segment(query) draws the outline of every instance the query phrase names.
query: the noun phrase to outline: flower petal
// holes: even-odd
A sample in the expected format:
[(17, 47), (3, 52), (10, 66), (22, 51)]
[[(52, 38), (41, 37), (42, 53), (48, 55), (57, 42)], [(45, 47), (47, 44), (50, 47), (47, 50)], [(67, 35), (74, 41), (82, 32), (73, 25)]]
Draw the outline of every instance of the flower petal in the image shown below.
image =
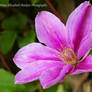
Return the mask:
[(38, 79), (40, 75), (43, 71), (45, 71), (50, 68), (57, 67), (62, 67), (63, 65), (63, 63), (58, 61), (49, 61), (45, 60), (43, 61), (42, 59), (41, 61), (35, 62), (32, 63), (26, 66), (26, 67), (16, 74), (15, 78), (15, 82), (16, 84), (20, 84), (30, 82)]
[(92, 32), (91, 32), (81, 41), (80, 46), (78, 50), (78, 59), (79, 59), (84, 56), (85, 56), (86, 52), (87, 54), (90, 49), (92, 45)]
[(37, 17), (36, 15), (35, 23), (37, 36), (40, 42), (41, 42), (47, 45), (48, 46), (56, 49), (61, 48), (61, 44), (62, 44), (66, 45), (66, 41), (67, 35), (64, 24), (54, 15), (52, 13), (45, 11), (41, 11), (43, 12), (38, 13)]
[(92, 55), (90, 55), (86, 57), (83, 61), (76, 65), (74, 69), (70, 74), (70, 75), (83, 73), (84, 72), (92, 72)]
[(57, 67), (51, 68), (41, 74), (40, 79), (41, 85), (42, 83), (43, 88), (47, 88), (59, 82), (62, 82), (64, 78), (68, 73), (71, 69), (73, 67), (70, 65), (65, 65), (62, 67)]
[(23, 68), (31, 63), (35, 61), (42, 60), (57, 60), (55, 61), (61, 60), (57, 57), (59, 52), (56, 50), (48, 47), (40, 44), (41, 43), (33, 43), (31, 44), (30, 44), (22, 48), (18, 51), (14, 57), (14, 59), (13, 59), (15, 63), (19, 68)]
[(90, 31), (92, 30), (92, 20), (91, 22), (92, 18), (92, 6), (88, 4), (90, 3), (87, 1), (86, 1), (83, 3), (71, 13), (66, 24), (66, 27), (68, 31), (69, 39), (71, 46), (77, 54), (78, 47), (79, 49), (80, 42), (89, 32)]

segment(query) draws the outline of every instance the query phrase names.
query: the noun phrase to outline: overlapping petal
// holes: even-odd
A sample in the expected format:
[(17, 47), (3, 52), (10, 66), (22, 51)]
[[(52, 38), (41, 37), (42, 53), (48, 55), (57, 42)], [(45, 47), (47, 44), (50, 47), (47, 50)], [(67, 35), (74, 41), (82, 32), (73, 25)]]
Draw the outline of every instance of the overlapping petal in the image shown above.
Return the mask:
[(92, 32), (89, 32), (89, 34), (83, 38), (83, 39), (80, 44), (80, 46), (78, 50), (77, 58), (79, 59), (84, 56), (90, 51), (92, 44)]
[(67, 36), (67, 32), (64, 25), (56, 16), (51, 13), (46, 11), (41, 11), (43, 12), (38, 13), (37, 17), (36, 15), (35, 23), (37, 36), (40, 42), (41, 42), (47, 45), (48, 46), (56, 49), (61, 48), (61, 44), (62, 44), (66, 45), (67, 43), (66, 42)]
[(76, 53), (77, 53), (77, 51), (80, 45), (81, 40), (86, 36), (89, 32), (90, 31), (92, 30), (92, 20), (91, 22), (92, 18), (92, 6), (88, 4), (90, 3), (87, 1), (86, 1), (83, 3), (71, 13), (66, 24), (67, 30), (68, 30), (69, 40), (70, 43), (72, 48), (73, 48)]
[(29, 64), (36, 61), (41, 60), (52, 60), (53, 61), (54, 60), (59, 61), (60, 59), (58, 57), (59, 52), (56, 50), (48, 47), (40, 44), (41, 43), (34, 43), (30, 44), (22, 48), (18, 51), (14, 57), (14, 59), (13, 59), (15, 63), (19, 68), (23, 68)]
[(92, 55), (87, 56), (83, 61), (82, 61), (75, 66), (74, 70), (70, 73), (71, 75), (75, 74), (79, 74), (85, 72), (92, 72)]
[(31, 82), (38, 79), (42, 72), (46, 71), (48, 69), (55, 67), (63, 67), (64, 64), (62, 62), (58, 61), (51, 61), (45, 60), (41, 60), (37, 62), (32, 62), (32, 63), (26, 66), (26, 67), (16, 74), (15, 78), (15, 82), (16, 84), (20, 84), (24, 83)]
[(59, 82), (62, 82), (64, 78), (69, 72), (72, 68), (72, 65), (65, 65), (62, 67), (57, 67), (51, 68), (41, 74), (40, 79), (41, 85), (42, 83), (43, 88), (47, 88)]

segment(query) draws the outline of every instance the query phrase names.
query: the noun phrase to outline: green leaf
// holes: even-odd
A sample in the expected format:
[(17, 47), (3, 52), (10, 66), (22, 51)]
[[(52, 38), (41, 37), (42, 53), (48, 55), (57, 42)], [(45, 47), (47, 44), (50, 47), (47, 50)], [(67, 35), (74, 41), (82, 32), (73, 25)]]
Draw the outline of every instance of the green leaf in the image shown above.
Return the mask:
[(9, 0), (0, 0), (0, 4), (8, 5), (9, 4)]
[(3, 69), (0, 69), (0, 92), (24, 92), (25, 88), (25, 86), (23, 85), (18, 85), (14, 84), (14, 75), (12, 75), (12, 74), (8, 72)]
[(40, 1), (38, 0), (31, 0), (31, 3), (34, 4), (38, 3)]
[(26, 88), (26, 92), (36, 92), (38, 89), (37, 83), (33, 82), (25, 84)]
[(70, 92), (70, 86), (67, 82), (63, 82), (62, 84), (64, 89), (62, 89), (66, 92)]
[(55, 85), (49, 88), (43, 90), (45, 91), (42, 92), (57, 92), (57, 86), (59, 85)]
[(16, 31), (6, 31), (1, 34), (0, 35), (0, 51), (1, 53), (6, 54), (11, 50), (16, 39), (17, 35)]
[(35, 32), (36, 31), (32, 30), (28, 32), (26, 36), (22, 37), (19, 37), (18, 44), (20, 48), (30, 43), (35, 42), (36, 37)]
[(15, 30), (18, 29), (16, 30), (20, 29), (24, 29), (26, 27), (27, 23), (28, 20), (26, 16), (22, 14), (17, 14), (19, 15), (14, 15), (5, 19), (2, 23), (2, 28), (6, 29), (7, 30)]

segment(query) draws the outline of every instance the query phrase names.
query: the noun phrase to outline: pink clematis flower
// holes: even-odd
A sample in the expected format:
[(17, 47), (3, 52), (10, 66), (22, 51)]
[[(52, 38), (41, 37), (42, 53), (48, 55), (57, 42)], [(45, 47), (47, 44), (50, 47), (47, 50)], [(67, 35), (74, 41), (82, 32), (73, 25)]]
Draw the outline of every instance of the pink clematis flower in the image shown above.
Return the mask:
[[(90, 51), (92, 44), (92, 7), (87, 1), (83, 3), (71, 13), (67, 21), (66, 26), (54, 15), (52, 13), (45, 11), (43, 11), (37, 14), (35, 21), (35, 24), (37, 36), (39, 40), (41, 43), (32, 43), (20, 49), (14, 57), (13, 59), (15, 63), (21, 70), (16, 74), (15, 79), (15, 83), (17, 84), (21, 84), (34, 81), (39, 79), (43, 87), (43, 88), (47, 88), (59, 82), (61, 82), (63, 81), (65, 76), (70, 75), (79, 74), (85, 72), (92, 72), (92, 55), (88, 55), (89, 50)], [(40, 44), (43, 43), (46, 45), (44, 45)]]

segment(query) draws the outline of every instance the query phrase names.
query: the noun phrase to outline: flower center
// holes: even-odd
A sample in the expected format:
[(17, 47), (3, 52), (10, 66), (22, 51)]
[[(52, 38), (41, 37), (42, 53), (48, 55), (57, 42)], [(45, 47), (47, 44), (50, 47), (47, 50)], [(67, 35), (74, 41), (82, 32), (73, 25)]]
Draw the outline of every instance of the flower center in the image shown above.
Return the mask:
[(72, 64), (73, 65), (77, 64), (77, 58), (74, 52), (71, 48), (63, 48), (63, 50), (60, 50), (60, 55), (59, 56), (62, 61), (68, 64)]

